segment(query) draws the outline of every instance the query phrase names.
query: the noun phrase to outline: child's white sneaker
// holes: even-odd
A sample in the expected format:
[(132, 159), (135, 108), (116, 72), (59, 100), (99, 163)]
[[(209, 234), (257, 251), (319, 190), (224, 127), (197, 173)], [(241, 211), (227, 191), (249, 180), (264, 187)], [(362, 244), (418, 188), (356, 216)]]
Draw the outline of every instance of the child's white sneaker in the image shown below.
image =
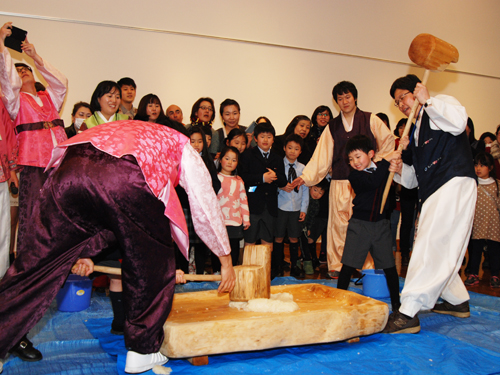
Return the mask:
[(147, 371), (151, 369), (157, 365), (162, 365), (168, 362), (168, 358), (159, 352), (155, 353), (147, 354), (142, 354), (129, 350), (127, 353), (125, 371), (127, 373), (141, 373)]

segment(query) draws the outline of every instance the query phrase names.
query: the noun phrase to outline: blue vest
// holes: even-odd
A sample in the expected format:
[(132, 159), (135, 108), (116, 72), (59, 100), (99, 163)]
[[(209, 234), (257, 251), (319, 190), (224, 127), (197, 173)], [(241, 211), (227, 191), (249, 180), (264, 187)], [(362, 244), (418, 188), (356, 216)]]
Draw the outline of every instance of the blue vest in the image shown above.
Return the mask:
[(410, 148), (412, 153), (412, 159), (419, 187), (419, 204), (422, 205), (425, 200), (451, 179), (455, 177), (468, 177), (476, 179), (472, 154), (466, 133), (465, 131), (456, 137), (450, 133), (431, 129), (429, 117), (424, 110), (418, 136), (418, 146), (412, 140)]

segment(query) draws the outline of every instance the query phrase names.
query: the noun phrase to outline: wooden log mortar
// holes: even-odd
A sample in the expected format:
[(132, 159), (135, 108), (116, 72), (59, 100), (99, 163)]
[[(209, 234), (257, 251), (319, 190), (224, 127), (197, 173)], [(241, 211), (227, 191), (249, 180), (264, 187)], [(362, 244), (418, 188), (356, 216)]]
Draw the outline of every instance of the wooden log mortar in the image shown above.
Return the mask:
[(387, 304), (352, 292), (318, 284), (298, 284), (271, 287), (272, 293), (291, 293), (295, 302), (300, 306), (295, 312), (279, 313), (253, 312), (230, 307), (228, 296), (220, 297), (215, 290), (210, 291), (175, 294), (171, 312), (163, 327), (165, 336), (160, 352), (170, 358), (185, 358), (226, 353), (260, 350), (282, 347), (341, 341), (379, 332), (386, 326), (389, 310)]
[[(246, 246), (243, 261), (243, 265), (234, 267), (236, 275), (236, 280), (235, 287), (230, 294), (230, 301), (246, 302), (251, 299), (260, 298), (270, 298), (270, 279), (271, 257), (271, 246), (263, 245)], [(221, 281), (221, 275), (200, 275), (184, 274), (185, 281)], [(121, 275), (121, 269), (117, 268), (100, 266), (94, 266), (94, 271), (108, 274)]]
[[(408, 53), (410, 60), (417, 65), (426, 69), (422, 82), (425, 87), (430, 71), (437, 72), (442, 72), (448, 67), (450, 63), (454, 63), (458, 62), (459, 56), (458, 50), (452, 45), (430, 34), (423, 33), (414, 38), (410, 46)], [(412, 109), (409, 116), (402, 137), (407, 136), (417, 109), (420, 103), (415, 99)], [(380, 212), (382, 215), (387, 198), (394, 176), (394, 172), (391, 172), (388, 178), (384, 192), (381, 205)], [(397, 150), (402, 150), (401, 142)]]

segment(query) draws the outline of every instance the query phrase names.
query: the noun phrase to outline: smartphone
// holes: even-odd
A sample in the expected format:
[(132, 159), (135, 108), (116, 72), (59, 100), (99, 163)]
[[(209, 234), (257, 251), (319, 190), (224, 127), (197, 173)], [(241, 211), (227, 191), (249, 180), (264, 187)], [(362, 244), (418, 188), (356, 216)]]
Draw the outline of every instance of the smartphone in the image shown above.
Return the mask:
[(22, 52), (21, 46), (22, 42), (26, 39), (27, 33), (27, 31), (26, 31), (14, 26), (11, 26), (12, 34), (8, 37), (5, 40), (5, 46), (16, 51), (21, 52)]

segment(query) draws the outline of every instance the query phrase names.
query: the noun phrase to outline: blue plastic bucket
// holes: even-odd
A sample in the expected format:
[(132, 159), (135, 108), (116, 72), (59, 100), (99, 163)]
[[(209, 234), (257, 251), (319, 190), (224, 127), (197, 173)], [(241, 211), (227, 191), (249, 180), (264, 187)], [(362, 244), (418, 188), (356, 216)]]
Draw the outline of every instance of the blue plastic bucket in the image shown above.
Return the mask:
[(390, 296), (389, 290), (387, 284), (385, 274), (383, 270), (365, 269), (367, 270), (362, 270), (363, 278), (363, 295), (374, 298), (386, 298)]
[(90, 306), (92, 287), (92, 282), (89, 278), (71, 274), (67, 279), (62, 289), (58, 293), (56, 297), (57, 305), (59, 311), (68, 312), (75, 312), (84, 310)]

